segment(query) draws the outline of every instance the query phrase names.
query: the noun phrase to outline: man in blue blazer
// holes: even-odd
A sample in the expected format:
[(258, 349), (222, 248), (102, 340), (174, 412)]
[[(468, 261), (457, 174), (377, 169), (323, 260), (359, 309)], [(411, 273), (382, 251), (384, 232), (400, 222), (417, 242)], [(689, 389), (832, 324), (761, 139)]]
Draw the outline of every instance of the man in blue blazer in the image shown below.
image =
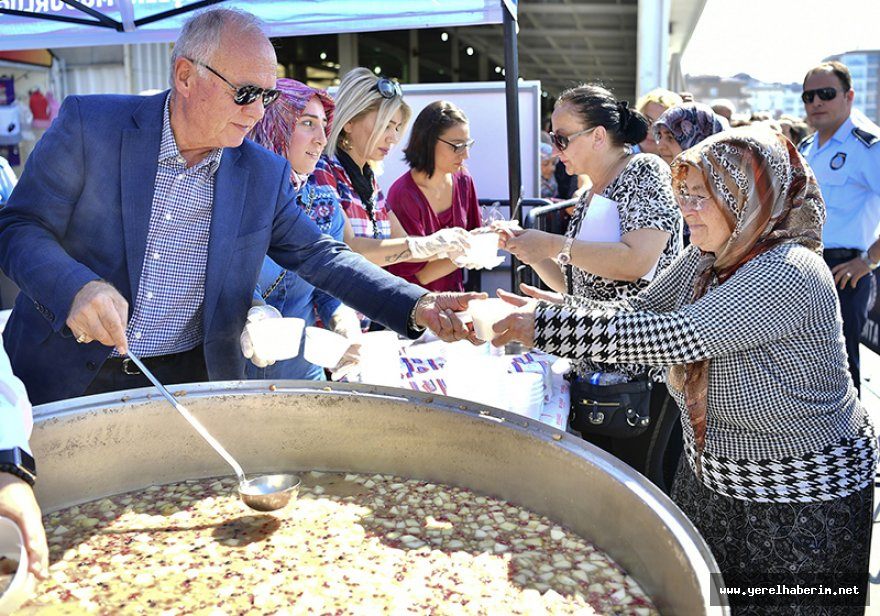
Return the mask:
[(244, 361), (238, 345), (258, 274), (265, 255), (378, 322), (412, 338), (427, 326), (447, 340), (466, 338), (468, 333), (452, 311), (463, 309), (475, 294), (433, 295), (381, 270), (322, 233), (295, 204), (288, 162), (243, 138), (275, 98), (276, 60), (274, 50), (253, 15), (230, 9), (209, 9), (188, 20), (172, 54), (172, 89), (151, 97), (119, 96), (67, 97), (54, 124), (39, 141), (6, 208), (0, 211), (0, 266), (22, 288), (3, 338), (14, 368), (35, 404), (92, 393), (148, 384), (124, 356), (129, 350), (144, 356), (152, 370), (169, 382), (244, 378)]

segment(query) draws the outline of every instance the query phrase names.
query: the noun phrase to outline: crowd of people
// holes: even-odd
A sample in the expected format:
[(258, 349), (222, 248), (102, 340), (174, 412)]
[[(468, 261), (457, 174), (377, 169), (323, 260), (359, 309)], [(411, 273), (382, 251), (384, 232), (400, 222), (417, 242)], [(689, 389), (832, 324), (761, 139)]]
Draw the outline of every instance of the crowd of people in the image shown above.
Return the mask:
[[(35, 470), (27, 443), (31, 404), (149, 385), (128, 355), (137, 355), (165, 383), (251, 378), (325, 379), (328, 373), (301, 357), (273, 363), (250, 336), (246, 324), (263, 319), (297, 317), (347, 337), (351, 346), (335, 372), (357, 363), (361, 331), (383, 327), (414, 339), (430, 328), (440, 339), (477, 341), (457, 313), (485, 294), (463, 292), (471, 234), (496, 232), (500, 246), (534, 269), (546, 288), (522, 286), (522, 296), (499, 291), (513, 312), (495, 325), (497, 346), (514, 340), (572, 360), (570, 431), (626, 462), (669, 494), (706, 539), (726, 583), (808, 585), (820, 572), (843, 572), (866, 594), (878, 438), (860, 399), (859, 341), (880, 256), (880, 129), (853, 112), (852, 79), (842, 63), (823, 62), (805, 75), (802, 96), (810, 129), (798, 118), (738, 118), (730, 103), (705, 104), (666, 90), (650, 91), (632, 106), (594, 83), (560, 93), (540, 147), (541, 197), (577, 199), (565, 234), (483, 226), (474, 181), (464, 166), (473, 143), (466, 114), (449, 100), (430, 103), (416, 117), (402, 154), (409, 168), (383, 194), (376, 177), (414, 115), (397, 82), (360, 67), (345, 74), (335, 95), (276, 75), (276, 54), (257, 19), (241, 11), (214, 7), (188, 19), (172, 52), (171, 90), (147, 97), (69, 96), (0, 211), (0, 266), (22, 290), (6, 327), (0, 364), (0, 513), (18, 520), (27, 538), (32, 572), (45, 576), (47, 549), (33, 493)], [(825, 609), (821, 596), (793, 597), (800, 610)], [(764, 613), (744, 597), (731, 596), (734, 613)], [(599, 416), (590, 398), (627, 403)]]

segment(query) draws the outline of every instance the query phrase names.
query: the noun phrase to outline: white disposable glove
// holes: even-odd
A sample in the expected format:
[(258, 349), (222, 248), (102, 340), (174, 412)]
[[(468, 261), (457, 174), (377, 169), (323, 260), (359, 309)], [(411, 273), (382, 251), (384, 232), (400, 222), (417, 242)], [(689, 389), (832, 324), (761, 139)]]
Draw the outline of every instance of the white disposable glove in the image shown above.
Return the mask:
[(422, 237), (416, 236), (407, 237), (408, 248), (415, 259), (451, 258), (464, 254), (470, 246), (468, 232), (460, 228), (449, 228), (440, 230), (429, 236)]
[(345, 377), (360, 373), (360, 338), (362, 334), (359, 318), (354, 310), (344, 305), (340, 306), (333, 314), (328, 325), (331, 330), (348, 338), (351, 343), (340, 361), (331, 371), (331, 377), (332, 381), (338, 381)]
[(255, 349), (247, 328), (247, 323), (251, 323), (270, 318), (283, 318), (283, 315), (275, 307), (265, 304), (252, 306), (248, 312), (245, 327), (240, 336), (240, 345), (244, 357), (251, 360), (254, 365), (259, 368), (264, 368), (275, 363), (275, 360), (266, 360), (259, 356), (259, 349)]

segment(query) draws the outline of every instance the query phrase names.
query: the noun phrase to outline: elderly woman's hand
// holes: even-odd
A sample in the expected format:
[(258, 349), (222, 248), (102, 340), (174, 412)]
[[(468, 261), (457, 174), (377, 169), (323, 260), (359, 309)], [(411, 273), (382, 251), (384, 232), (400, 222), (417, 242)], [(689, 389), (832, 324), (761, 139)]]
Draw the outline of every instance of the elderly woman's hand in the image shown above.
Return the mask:
[(525, 283), (520, 283), (520, 290), (526, 295), (532, 298), (555, 304), (564, 304), (564, 298), (563, 294), (556, 292), (543, 290)]
[(512, 341), (518, 341), (529, 347), (534, 347), (535, 327), (535, 309), (537, 305), (537, 300), (524, 298), (499, 289), (497, 293), (500, 298), (516, 307), (512, 313), (494, 325), (493, 330), (498, 334), (491, 344), (497, 347), (501, 347)]
[(528, 229), (506, 241), (504, 248), (516, 256), (522, 262), (526, 264), (533, 264), (549, 258), (555, 257), (561, 249), (565, 239), (558, 235), (532, 229)]

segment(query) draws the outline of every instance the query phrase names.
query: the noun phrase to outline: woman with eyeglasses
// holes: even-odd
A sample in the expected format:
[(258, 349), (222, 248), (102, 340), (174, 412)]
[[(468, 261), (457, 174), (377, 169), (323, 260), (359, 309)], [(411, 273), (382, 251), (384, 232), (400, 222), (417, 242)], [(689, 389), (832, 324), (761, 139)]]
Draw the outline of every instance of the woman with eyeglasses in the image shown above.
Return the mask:
[[(456, 228), (471, 230), (482, 226), (481, 214), (473, 180), (464, 167), (474, 141), (470, 136), (467, 118), (459, 108), (447, 101), (436, 101), (425, 107), (419, 114), (414, 122), (404, 157), (410, 168), (389, 189), (387, 203), (406, 233), (412, 236), (427, 236), (443, 229)], [(459, 266), (449, 259), (440, 259), (425, 263), (403, 263), (390, 266), (389, 271), (431, 291), (464, 291), (463, 275)]]
[(462, 255), (467, 246), (467, 232), (461, 229), (443, 229), (427, 237), (408, 237), (396, 215), (388, 209), (385, 197), (376, 181), (376, 169), (400, 140), (400, 136), (411, 116), (411, 108), (404, 102), (400, 85), (389, 79), (377, 76), (367, 68), (355, 68), (343, 77), (336, 95), (335, 122), (329, 134), (324, 156), (319, 160), (314, 174), (317, 185), (329, 187), (336, 192), (346, 217), (343, 240), (355, 251), (380, 266), (412, 261), (423, 262)]
[[(878, 440), (869, 415), (860, 403), (849, 372), (834, 278), (821, 257), (825, 206), (812, 170), (787, 138), (763, 126), (738, 128), (713, 136), (679, 156), (673, 164), (673, 188), (692, 233), (692, 245), (644, 291), (624, 301), (559, 305), (506, 296), (519, 306), (514, 314), (495, 325), (498, 346), (514, 340), (581, 361), (653, 363), (667, 368), (668, 381), (681, 411), (687, 452), (677, 471), (672, 497), (708, 542), (727, 587), (801, 588), (804, 592), (772, 596), (729, 595), (734, 614), (862, 614), (866, 600)], [(822, 596), (818, 587), (857, 589), (847, 596)]]
[(710, 136), (726, 129), (726, 121), (705, 104), (690, 102), (675, 106), (668, 109), (654, 122), (652, 129), (658, 153), (667, 163), (671, 164), (674, 158), (683, 151), (696, 145)]
[[(583, 85), (561, 93), (552, 115), (554, 151), (572, 174), (588, 174), (594, 185), (577, 203), (565, 237), (531, 229), (501, 242), (524, 263), (531, 265), (546, 285), (563, 296), (553, 294), (554, 299), (572, 305), (595, 300), (607, 301), (622, 300), (636, 294), (671, 263), (681, 249), (681, 215), (673, 200), (669, 167), (654, 154), (633, 154), (631, 147), (645, 139), (648, 125), (646, 119), (599, 85)], [(574, 364), (572, 378), (576, 382), (601, 384), (609, 379), (631, 383), (634, 390), (639, 388), (642, 401), (649, 395), (649, 409), (639, 412), (638, 429), (616, 431), (590, 422), (590, 415), (572, 404), (571, 424), (584, 438), (619, 457), (667, 491), (680, 453), (680, 429), (676, 410), (662, 383), (662, 372), (641, 361), (615, 367), (585, 359)], [(529, 287), (522, 288), (528, 294), (550, 297)], [(605, 413), (605, 421), (615, 421), (610, 413)], [(614, 372), (614, 377), (598, 374)]]
[[(312, 174), (326, 143), (334, 112), (334, 101), (325, 91), (312, 88), (298, 81), (283, 78), (277, 80), (276, 91), (280, 94), (247, 136), (255, 142), (287, 159), (291, 167), (291, 180), (297, 191), (297, 203), (322, 231), (342, 242), (344, 218), (335, 190), (317, 184)], [(295, 317), (304, 319), (307, 326), (315, 325), (318, 316), (325, 327), (351, 339), (360, 335), (360, 322), (354, 310), (344, 305), (337, 299), (313, 287), (294, 272), (285, 269), (266, 256), (259, 276), (253, 306), (247, 315), (249, 320), (278, 317)], [(324, 369), (304, 359), (302, 345), (298, 355), (292, 359), (271, 363), (255, 355), (246, 332), (242, 337), (242, 351), (252, 360), (247, 365), (247, 378), (325, 380)], [(344, 361), (348, 366), (357, 354), (351, 349)]]

